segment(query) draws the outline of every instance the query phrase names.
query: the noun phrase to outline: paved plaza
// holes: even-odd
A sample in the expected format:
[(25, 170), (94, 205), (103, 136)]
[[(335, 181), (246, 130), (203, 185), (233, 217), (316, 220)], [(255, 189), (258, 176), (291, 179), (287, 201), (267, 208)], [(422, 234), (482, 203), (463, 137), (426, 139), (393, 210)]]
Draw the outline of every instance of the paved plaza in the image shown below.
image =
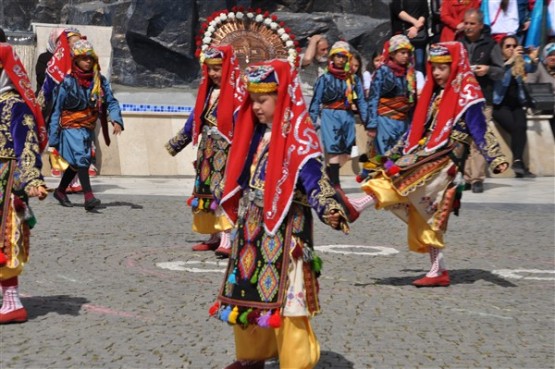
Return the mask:
[[(555, 368), (555, 178), (487, 179), (484, 194), (464, 193), (460, 217), (451, 216), (447, 237), (446, 260), (453, 284), (448, 288), (416, 289), (410, 283), (428, 270), (429, 256), (407, 251), (405, 224), (386, 211), (369, 210), (360, 217), (347, 236), (315, 222), (315, 240), (324, 263), (320, 294), (323, 312), (311, 321), (322, 347), (318, 369), (415, 368)], [(234, 359), (234, 343), (231, 327), (207, 316), (220, 286), (226, 261), (217, 259), (212, 252), (194, 253), (190, 247), (204, 238), (191, 232), (191, 213), (185, 202), (192, 189), (192, 178), (118, 177), (94, 177), (93, 188), (105, 206), (96, 212), (87, 213), (82, 206), (82, 195), (69, 195), (76, 207), (63, 209), (51, 195), (44, 201), (31, 200), (39, 222), (32, 233), (32, 258), (20, 280), (20, 293), (30, 315), (27, 324), (0, 326), (0, 368), (222, 368)], [(346, 176), (342, 182), (351, 196), (358, 194), (358, 185)], [(57, 186), (57, 179), (47, 178), (50, 188)], [(278, 369), (278, 362), (269, 362), (265, 368)]]

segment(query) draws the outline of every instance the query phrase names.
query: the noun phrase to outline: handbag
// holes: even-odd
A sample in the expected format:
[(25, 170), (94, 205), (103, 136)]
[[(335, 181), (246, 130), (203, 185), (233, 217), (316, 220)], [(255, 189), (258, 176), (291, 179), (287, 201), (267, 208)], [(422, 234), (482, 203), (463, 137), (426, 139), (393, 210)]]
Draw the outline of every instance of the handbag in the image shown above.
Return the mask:
[(413, 46), (424, 46), (427, 44), (428, 40), (428, 34), (427, 27), (423, 27), (422, 29), (418, 31), (417, 35), (413, 38), (409, 38), (410, 41)]
[(524, 85), (524, 89), (526, 97), (528, 107), (537, 112), (553, 113), (554, 111), (555, 97), (552, 83), (528, 83)]

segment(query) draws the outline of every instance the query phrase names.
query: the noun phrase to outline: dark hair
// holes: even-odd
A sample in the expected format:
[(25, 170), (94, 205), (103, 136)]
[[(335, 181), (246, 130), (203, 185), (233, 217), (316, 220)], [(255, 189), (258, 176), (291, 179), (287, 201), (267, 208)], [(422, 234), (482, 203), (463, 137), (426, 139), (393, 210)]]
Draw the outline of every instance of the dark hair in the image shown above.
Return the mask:
[(366, 66), (366, 71), (373, 73), (375, 69), (374, 64), (374, 59), (382, 54), (377, 50), (375, 50), (372, 54), (372, 55)]
[(362, 81), (362, 74), (363, 64), (361, 56), (358, 52), (354, 51), (352, 53), (352, 57), (355, 59), (357, 59), (359, 63), (359, 67), (356, 73), (355, 73)]
[(502, 47), (504, 46), (506, 40), (509, 39), (513, 39), (517, 42), (516, 43), (518, 47), (520, 44), (518, 38), (517, 39), (516, 35), (505, 35), (499, 42), (499, 46)]
[(0, 29), (0, 42), (7, 42), (7, 39), (5, 33), (1, 27)]

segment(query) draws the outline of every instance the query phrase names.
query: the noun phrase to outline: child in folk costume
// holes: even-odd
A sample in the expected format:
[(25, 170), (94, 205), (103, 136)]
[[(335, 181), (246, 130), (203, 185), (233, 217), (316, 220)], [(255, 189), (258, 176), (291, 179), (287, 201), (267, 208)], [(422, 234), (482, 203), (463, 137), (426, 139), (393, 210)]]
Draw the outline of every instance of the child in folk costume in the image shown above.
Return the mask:
[(391, 148), (403, 135), (407, 129), (416, 99), (416, 80), (415, 71), (411, 61), (414, 48), (407, 37), (403, 35), (395, 35), (384, 45), (383, 64), (375, 71), (370, 88), (368, 103), (368, 122), (366, 126), (367, 134), (372, 142), (376, 154), (382, 154)]
[(361, 79), (351, 71), (350, 66), (351, 55), (349, 44), (343, 41), (337, 41), (332, 47), (329, 53), (329, 59), (328, 68), (325, 73), (318, 78), (314, 87), (314, 94), (310, 106), (310, 117), (315, 124), (320, 117), (320, 126), (322, 141), (327, 160), (329, 177), (333, 184), (340, 187), (340, 169), (350, 158), (353, 146), (356, 144), (354, 104), (362, 122), (366, 123), (367, 106)]
[[(72, 65), (71, 47), (77, 41), (83, 38), (79, 30), (72, 28), (55, 28), (50, 31), (47, 48), (51, 52), (47, 55), (52, 55), (46, 62), (44, 80), (37, 95), (37, 100), (41, 106), (45, 120), (48, 123), (59, 87), (65, 76), (71, 73)], [(50, 148), (49, 159), (52, 176), (56, 177), (60, 177), (69, 164), (62, 158), (57, 150)], [(67, 188), (67, 192), (80, 192), (82, 189), (77, 175)], [(37, 63), (37, 69), (42, 68), (38, 61)], [(37, 83), (39, 83), (38, 78), (38, 71), (37, 74)], [(38, 58), (41, 59), (42, 55)]]
[(362, 185), (362, 189), (369, 194), (367, 206), (375, 201), (376, 208), (390, 210), (408, 224), (408, 246), (411, 251), (430, 254), (432, 266), (426, 276), (413, 282), (416, 287), (449, 286), (450, 280), (442, 251), (445, 246), (443, 238), (450, 212), (458, 213), (460, 194), (464, 185), (462, 178), (463, 166), (470, 142), (475, 142), (494, 173), (501, 173), (508, 168), (507, 160), (502, 156), (497, 141), (488, 127), (483, 113), (484, 99), (480, 88), (469, 65), (466, 49), (460, 42), (446, 42), (430, 46), (427, 68), (427, 80), (415, 110), (414, 118), (408, 131), (400, 142), (386, 153), (387, 161), (382, 160), (383, 164), (376, 176)]
[(249, 97), (242, 106), (237, 119), (236, 136), (232, 146), (226, 171), (226, 179), (221, 206), (235, 226), (232, 238), (232, 252), (218, 300), (210, 309), (210, 314), (234, 325), (237, 360), (226, 369), (249, 368), (263, 368), (265, 359), (279, 357), (281, 368), (313, 368), (319, 359), (319, 346), (308, 319), (319, 312), (317, 277), (320, 273), (321, 261), (313, 250), (312, 208), (323, 222), (335, 229), (349, 230), (345, 220), (351, 217), (338, 194), (326, 176), (318, 136), (308, 115), (295, 69), (284, 60), (275, 59), (246, 68), (247, 89)]
[(77, 174), (83, 188), (85, 211), (93, 210), (102, 202), (93, 195), (88, 171), (92, 161), (92, 143), (94, 138), (96, 122), (100, 119), (102, 126), (102, 132), (108, 145), (110, 142), (107, 124), (108, 120), (113, 124), (113, 135), (119, 135), (123, 129), (123, 122), (118, 101), (114, 98), (109, 82), (101, 75), (97, 56), (91, 44), (86, 40), (80, 40), (74, 43), (72, 50), (72, 69), (71, 74), (67, 75), (60, 84), (49, 125), (49, 145), (58, 150), (60, 154), (69, 164), (62, 177), (59, 186), (54, 192), (54, 196), (62, 206), (69, 207), (73, 206), (66, 193), (66, 188)]
[(203, 234), (210, 234), (212, 238), (192, 247), (194, 251), (204, 251), (215, 250), (218, 255), (228, 257), (231, 249), (229, 234), (231, 225), (225, 216), (221, 213), (215, 196), (217, 191), (221, 191), (227, 159), (233, 137), (234, 121), (234, 115), (243, 99), (244, 91), (243, 82), (240, 75), (240, 68), (232, 47), (227, 44), (206, 49), (201, 55), (202, 67), (202, 77), (194, 110), (189, 117), (182, 130), (166, 144), (166, 148), (173, 157), (182, 150), (191, 142), (198, 145), (197, 158), (195, 164), (196, 174), (193, 195), (189, 202), (193, 209), (193, 231)]
[(41, 174), (41, 151), (46, 147), (47, 137), (41, 110), (37, 103), (27, 75), (21, 62), (10, 45), (0, 42), (0, 221), (1, 225), (0, 240), (0, 284), (2, 291), (2, 306), (0, 310), (0, 324), (23, 322), (27, 320), (27, 312), (20, 300), (18, 289), (18, 278), (29, 258), (29, 230), (34, 224), (34, 219), (28, 205), (28, 197), (37, 197), (43, 200), (47, 195), (46, 186)]

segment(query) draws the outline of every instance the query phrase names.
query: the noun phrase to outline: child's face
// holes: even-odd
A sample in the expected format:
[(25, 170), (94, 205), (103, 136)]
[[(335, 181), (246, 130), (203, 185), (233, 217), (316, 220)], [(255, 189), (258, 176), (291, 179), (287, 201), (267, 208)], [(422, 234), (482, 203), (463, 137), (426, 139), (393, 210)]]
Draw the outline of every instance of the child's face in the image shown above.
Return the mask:
[(434, 80), (436, 84), (443, 88), (444, 88), (448, 80), (451, 70), (451, 65), (448, 63), (432, 63), (432, 75)]
[(76, 62), (76, 63), (79, 68), (84, 71), (87, 72), (91, 71), (94, 65), (94, 58), (90, 56), (83, 56), (78, 58)]
[(360, 63), (359, 63), (358, 59), (354, 58), (351, 61), (351, 72), (354, 74), (356, 74), (358, 71), (360, 67)]
[(399, 49), (392, 54), (393, 61), (400, 65), (406, 65), (408, 64), (411, 53), (409, 49)]
[(214, 65), (208, 65), (208, 75), (212, 82), (214, 84), (219, 87), (220, 85), (221, 87), (222, 69), (222, 65), (218, 64)]
[(373, 62), (374, 68), (375, 69), (377, 69), (379, 66), (382, 60), (382, 55), (379, 55), (375, 57), (372, 62)]
[(272, 124), (277, 98), (277, 93), (251, 93), (250, 95), (253, 105), (253, 111), (260, 123), (267, 124)]
[(336, 54), (332, 56), (332, 61), (336, 68), (341, 69), (343, 69), (345, 66), (347, 62), (347, 56), (343, 54)]

